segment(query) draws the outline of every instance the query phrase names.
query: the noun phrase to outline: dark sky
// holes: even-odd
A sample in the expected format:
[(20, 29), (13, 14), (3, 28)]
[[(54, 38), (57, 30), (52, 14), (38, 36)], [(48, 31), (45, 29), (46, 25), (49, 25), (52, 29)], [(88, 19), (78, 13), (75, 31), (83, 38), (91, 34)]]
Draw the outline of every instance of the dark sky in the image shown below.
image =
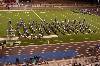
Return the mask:
[(93, 2), (98, 2), (98, 0), (79, 0), (82, 1)]
[[(83, 2), (94, 3), (98, 3), (98, 0), (70, 0), (68, 1), (79, 2)], [(65, 0), (63, 1), (67, 1), (69, 0)]]

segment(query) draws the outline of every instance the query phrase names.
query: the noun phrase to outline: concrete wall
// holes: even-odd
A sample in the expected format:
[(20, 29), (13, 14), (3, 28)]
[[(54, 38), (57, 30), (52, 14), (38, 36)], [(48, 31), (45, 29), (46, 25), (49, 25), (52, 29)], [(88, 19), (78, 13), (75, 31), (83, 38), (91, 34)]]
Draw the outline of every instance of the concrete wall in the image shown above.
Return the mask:
[(0, 1), (4, 1), (2, 0), (0, 0)]

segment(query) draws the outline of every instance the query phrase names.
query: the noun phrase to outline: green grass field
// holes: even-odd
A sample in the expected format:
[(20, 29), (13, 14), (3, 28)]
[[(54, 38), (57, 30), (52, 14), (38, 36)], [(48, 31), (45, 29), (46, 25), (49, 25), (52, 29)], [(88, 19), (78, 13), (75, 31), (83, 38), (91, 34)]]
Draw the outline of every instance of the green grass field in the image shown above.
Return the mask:
[(37, 10), (27, 11), (0, 11), (0, 37), (2, 37), (6, 36), (7, 31), (6, 33), (6, 31), (8, 26), (8, 21), (11, 20), (12, 22), (13, 27), (15, 27), (17, 22), (20, 22), (22, 18), (27, 25), (28, 23), (33, 21), (34, 19), (34, 21), (41, 22), (41, 20), (45, 20), (45, 22), (53, 22), (55, 18), (60, 22), (63, 22), (64, 20), (64, 19), (72, 21), (74, 20), (81, 21), (84, 19), (87, 21), (85, 22), (89, 24), (93, 27), (90, 29), (96, 30), (96, 33), (86, 34), (84, 34), (80, 33), (76, 35), (77, 34), (65, 35), (59, 34), (58, 38), (46, 39), (35, 39), (31, 40), (25, 39), (26, 40), (20, 39), (22, 41), (22, 45), (26, 45), (30, 43), (31, 44), (47, 44), (49, 39), (50, 43), (51, 44), (62, 43), (69, 42), (73, 42), (91, 40), (99, 40), (100, 38), (100, 16), (86, 14), (85, 15), (81, 13), (74, 13), (69, 9), (35, 9)]

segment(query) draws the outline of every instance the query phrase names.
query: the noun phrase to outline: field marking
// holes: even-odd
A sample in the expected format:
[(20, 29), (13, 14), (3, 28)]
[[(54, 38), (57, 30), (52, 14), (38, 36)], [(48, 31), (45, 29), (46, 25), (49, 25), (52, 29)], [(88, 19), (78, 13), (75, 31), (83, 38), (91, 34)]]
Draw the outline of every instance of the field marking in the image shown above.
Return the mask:
[[(53, 46), (58, 44), (43, 44), (43, 45), (27, 45), (27, 46), (15, 46), (15, 47), (30, 47), (30, 46), (33, 46), (33, 47), (39, 47), (39, 46)], [(60, 43), (61, 45), (60, 46), (64, 46), (64, 45), (67, 45), (67, 43), (64, 44), (63, 43)], [(84, 43), (84, 41), (83, 42), (74, 42), (74, 43)], [(88, 44), (87, 42), (89, 42), (90, 45), (92, 42), (86, 41), (86, 44)], [(12, 47), (6, 47), (6, 48), (12, 48)], [(94, 42), (97, 42), (98, 40), (95, 41)], [(68, 43), (69, 45), (70, 43)], [(75, 44), (72, 44), (75, 45)], [(73, 42), (72, 43), (73, 43)], [(78, 45), (78, 44), (77, 44)], [(14, 47), (13, 48), (14, 48)]]
[(0, 10), (1, 11), (33, 11), (34, 13), (39, 19), (43, 21), (43, 19), (33, 10)]
[(1, 11), (34, 11), (32, 10), (0, 10)]
[(39, 17), (39, 19), (43, 21), (43, 20), (33, 9), (34, 14), (38, 17)]

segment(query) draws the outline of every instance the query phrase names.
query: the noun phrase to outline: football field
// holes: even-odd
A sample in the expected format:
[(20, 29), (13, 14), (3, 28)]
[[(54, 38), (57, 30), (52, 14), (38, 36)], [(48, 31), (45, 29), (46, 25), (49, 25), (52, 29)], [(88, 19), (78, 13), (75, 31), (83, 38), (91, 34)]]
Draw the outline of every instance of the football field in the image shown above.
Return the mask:
[[(7, 10), (9, 11), (5, 10), (3, 11), (2, 9), (0, 12), (0, 37), (5, 37), (7, 35), (8, 23), (9, 19), (11, 22), (11, 24), (14, 29), (16, 29), (17, 25), (17, 23), (21, 22), (22, 19), (23, 21), (27, 27), (29, 27), (29, 23), (32, 23), (34, 21), (37, 26), (35, 24), (35, 30), (37, 30), (35, 33), (32, 34), (36, 35), (40, 33), (39, 32), (37, 29), (40, 28), (41, 23), (46, 23), (41, 25), (46, 28), (47, 31), (51, 31), (51, 33), (49, 34), (43, 29), (44, 34), (43, 34), (44, 36), (55, 35), (55, 34), (59, 37), (50, 38), (32, 39), (28, 40), (30, 39), (19, 39), (22, 41), (21, 45), (36, 44), (49, 44), (47, 43), (54, 44), (61, 43), (72, 42), (76, 42), (92, 40), (99, 40), (100, 38), (100, 16), (98, 16), (94, 14), (88, 15), (90, 14), (85, 14), (78, 12), (80, 13), (75, 13), (71, 10), (73, 9), (36, 9), (32, 10)], [(83, 24), (84, 18), (85, 20), (85, 25), (83, 26), (89, 26), (89, 30), (92, 32), (88, 32), (88, 30), (84, 31), (84, 33), (79, 31), (80, 32), (77, 32), (72, 31), (72, 28), (74, 29), (76, 25), (78, 25), (77, 23)], [(63, 25), (66, 26), (65, 24), (70, 25), (70, 27), (66, 27), (66, 32), (65, 29), (63, 27)], [(54, 28), (53, 28), (51, 27), (53, 26), (47, 26), (49, 25), (53, 25)], [(68, 33), (67, 28), (71, 30), (71, 31), (69, 31)], [(58, 27), (58, 22), (61, 25), (59, 26)], [(77, 31), (79, 28), (80, 27), (77, 27)], [(54, 27), (55, 25), (56, 24), (57, 24), (56, 27)], [(75, 21), (75, 24), (72, 23)], [(23, 32), (22, 30), (21, 28), (21, 32)], [(56, 31), (56, 33), (54, 32), (53, 31)], [(59, 27), (58, 29), (56, 28)], [(52, 28), (51, 30), (50, 28), (51, 28)], [(52, 30), (52, 29), (54, 29), (54, 30)], [(76, 29), (74, 30), (76, 31)], [(42, 21), (44, 22), (41, 22)], [(72, 24), (69, 24), (70, 23)]]

